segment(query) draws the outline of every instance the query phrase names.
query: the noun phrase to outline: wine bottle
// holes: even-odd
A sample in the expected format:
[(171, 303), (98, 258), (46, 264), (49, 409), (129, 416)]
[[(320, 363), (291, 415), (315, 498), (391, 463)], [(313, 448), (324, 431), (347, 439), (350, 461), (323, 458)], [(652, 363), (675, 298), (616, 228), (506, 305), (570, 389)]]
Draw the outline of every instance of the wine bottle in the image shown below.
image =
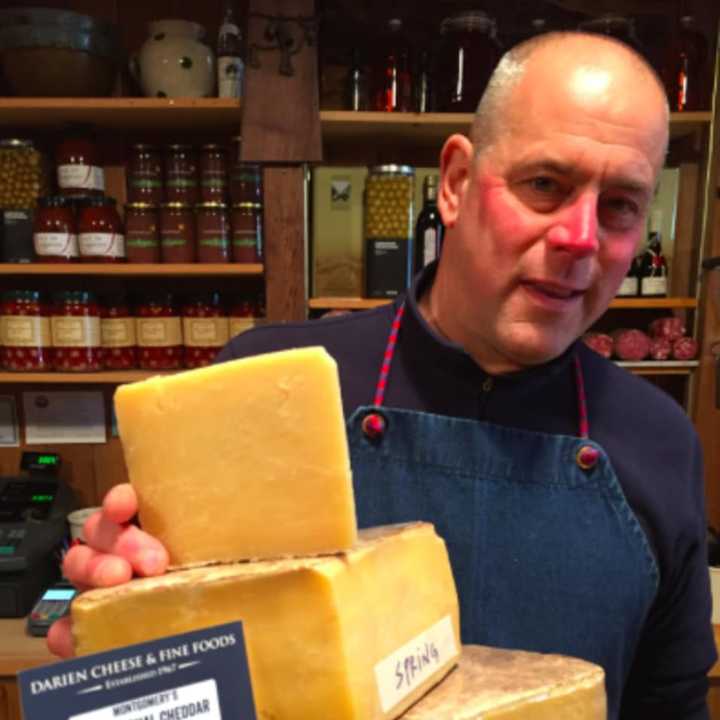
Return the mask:
[(662, 252), (661, 233), (662, 214), (659, 210), (651, 214), (649, 238), (645, 252), (642, 258), (640, 277), (640, 295), (644, 297), (667, 297), (668, 281), (668, 267), (667, 262)]
[(619, 287), (616, 293), (616, 297), (637, 297), (640, 293), (640, 258), (634, 257), (631, 262), (626, 275)]
[(423, 207), (417, 221), (414, 244), (413, 273), (421, 271), (425, 266), (439, 257), (442, 244), (444, 228), (437, 205), (438, 179), (437, 175), (430, 175), (425, 178), (423, 189)]
[(237, 98), (242, 97), (244, 72), (244, 63), (242, 55), (242, 35), (233, 2), (227, 0), (225, 4), (223, 18), (218, 32), (217, 55), (218, 98)]

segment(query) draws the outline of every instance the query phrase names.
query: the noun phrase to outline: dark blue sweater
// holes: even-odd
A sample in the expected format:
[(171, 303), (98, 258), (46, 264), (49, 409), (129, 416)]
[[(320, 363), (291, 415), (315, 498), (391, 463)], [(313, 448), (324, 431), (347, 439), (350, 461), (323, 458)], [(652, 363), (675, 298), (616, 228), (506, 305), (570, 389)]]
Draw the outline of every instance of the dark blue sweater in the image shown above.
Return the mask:
[[(499, 376), (483, 386), (488, 376), (462, 349), (438, 337), (419, 314), (416, 300), (434, 276), (431, 269), (411, 289), (384, 403), (389, 406), (479, 420), (534, 431), (578, 435), (578, 411), (571, 359), (573, 352), (579, 352), (585, 378), (591, 438), (605, 448), (628, 500), (648, 535), (660, 569), (660, 585), (657, 598), (645, 624), (623, 698), (621, 717), (636, 720), (647, 718), (698, 719), (708, 717), (705, 702), (707, 687), (706, 674), (716, 658), (712, 629), (706, 546), (702, 459), (698, 437), (682, 408), (667, 394), (577, 343), (559, 358), (543, 366)], [(218, 355), (220, 361), (289, 348), (322, 345), (338, 362), (346, 418), (360, 405), (372, 405), (375, 386), (397, 302), (371, 311), (289, 325), (262, 327), (234, 338)]]

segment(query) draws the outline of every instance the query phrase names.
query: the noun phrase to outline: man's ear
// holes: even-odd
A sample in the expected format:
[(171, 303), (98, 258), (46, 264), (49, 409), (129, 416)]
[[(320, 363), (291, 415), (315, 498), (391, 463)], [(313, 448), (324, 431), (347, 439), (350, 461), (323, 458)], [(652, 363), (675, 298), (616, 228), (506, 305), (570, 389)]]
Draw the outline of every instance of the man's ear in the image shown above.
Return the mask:
[(439, 210), (446, 228), (452, 228), (456, 221), (462, 198), (469, 182), (473, 158), (473, 147), (470, 141), (466, 136), (459, 134), (453, 134), (446, 141), (442, 149), (440, 157), (440, 184), (437, 201)]

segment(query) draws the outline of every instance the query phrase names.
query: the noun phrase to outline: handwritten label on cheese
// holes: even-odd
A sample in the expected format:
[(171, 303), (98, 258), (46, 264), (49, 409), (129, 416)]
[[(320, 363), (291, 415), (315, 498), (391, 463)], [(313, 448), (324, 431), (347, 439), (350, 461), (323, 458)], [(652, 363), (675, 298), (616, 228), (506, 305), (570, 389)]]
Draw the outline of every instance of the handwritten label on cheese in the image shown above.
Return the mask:
[(387, 712), (399, 703), (452, 658), (458, 651), (451, 618), (447, 616), (376, 664), (375, 674), (382, 710)]

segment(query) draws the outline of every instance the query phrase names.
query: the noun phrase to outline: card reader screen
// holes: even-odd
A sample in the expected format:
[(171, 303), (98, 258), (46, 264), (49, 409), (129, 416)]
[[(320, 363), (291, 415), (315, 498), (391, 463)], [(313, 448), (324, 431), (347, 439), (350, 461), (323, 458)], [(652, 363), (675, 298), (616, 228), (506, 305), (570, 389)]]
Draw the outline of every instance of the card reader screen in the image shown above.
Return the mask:
[(54, 600), (67, 601), (72, 599), (76, 593), (75, 588), (56, 588), (52, 589), (48, 589), (44, 594), (42, 598), (44, 600)]

